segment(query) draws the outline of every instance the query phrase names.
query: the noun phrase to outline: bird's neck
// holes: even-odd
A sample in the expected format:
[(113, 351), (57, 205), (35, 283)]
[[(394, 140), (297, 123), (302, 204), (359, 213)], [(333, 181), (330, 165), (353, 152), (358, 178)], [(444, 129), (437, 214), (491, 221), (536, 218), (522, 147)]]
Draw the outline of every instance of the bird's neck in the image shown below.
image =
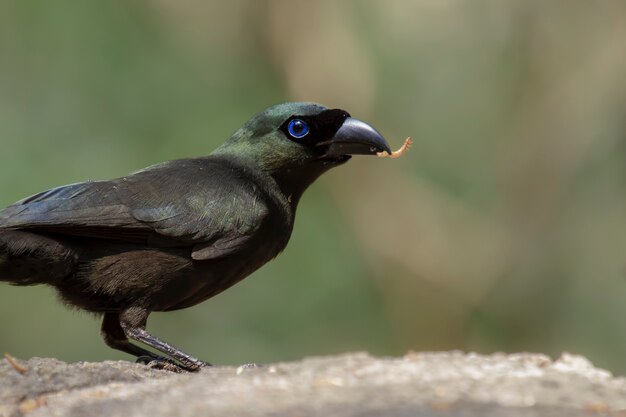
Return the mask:
[(300, 199), (304, 192), (324, 171), (315, 171), (310, 169), (310, 167), (305, 167), (294, 165), (277, 171), (270, 174), (280, 189), (282, 194), (286, 197), (292, 206), (293, 210), (295, 210)]
[(329, 169), (320, 165), (319, 167), (313, 167), (297, 163), (287, 166), (280, 164), (269, 163), (237, 148), (236, 152), (232, 152), (230, 148), (222, 147), (210, 154), (214, 157), (226, 158), (234, 166), (238, 167), (246, 172), (246, 176), (257, 178), (257, 181), (267, 187), (267, 191), (284, 204), (288, 205), (292, 213), (295, 214), (298, 202), (306, 189), (324, 172)]
[(285, 187), (279, 180), (269, 173), (257, 166), (251, 161), (238, 155), (218, 154), (214, 153), (207, 158), (218, 159), (230, 170), (238, 173), (236, 175), (241, 176), (246, 178), (257, 186), (263, 195), (270, 199), (270, 203), (277, 207), (290, 229), (293, 225), (293, 222), (298, 201), (302, 193), (297, 193), (289, 187)]

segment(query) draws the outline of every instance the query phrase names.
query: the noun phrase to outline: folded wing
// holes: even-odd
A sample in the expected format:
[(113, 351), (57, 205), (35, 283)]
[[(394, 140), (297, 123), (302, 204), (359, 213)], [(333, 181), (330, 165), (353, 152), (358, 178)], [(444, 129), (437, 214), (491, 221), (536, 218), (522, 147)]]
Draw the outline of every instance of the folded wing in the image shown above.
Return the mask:
[(154, 166), (124, 178), (108, 181), (95, 181), (68, 185), (43, 192), (20, 201), (0, 212), (0, 229), (30, 230), (50, 233), (118, 240), (153, 246), (190, 246), (194, 260), (202, 260), (218, 258), (236, 251), (248, 242), (261, 225), (268, 212), (267, 207), (253, 181), (249, 181), (242, 173), (224, 166), (221, 162), (208, 159), (191, 159), (170, 162)]

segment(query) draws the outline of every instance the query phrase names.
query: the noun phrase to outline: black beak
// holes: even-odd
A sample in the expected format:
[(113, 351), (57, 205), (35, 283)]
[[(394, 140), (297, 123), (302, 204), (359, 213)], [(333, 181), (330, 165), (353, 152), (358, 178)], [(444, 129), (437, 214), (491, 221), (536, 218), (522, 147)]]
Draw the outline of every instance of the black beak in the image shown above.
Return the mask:
[(389, 145), (382, 135), (371, 126), (355, 118), (348, 117), (329, 142), (329, 147), (325, 156), (354, 155), (358, 154), (363, 155), (373, 155), (377, 153), (385, 151), (389, 153), (392, 152)]

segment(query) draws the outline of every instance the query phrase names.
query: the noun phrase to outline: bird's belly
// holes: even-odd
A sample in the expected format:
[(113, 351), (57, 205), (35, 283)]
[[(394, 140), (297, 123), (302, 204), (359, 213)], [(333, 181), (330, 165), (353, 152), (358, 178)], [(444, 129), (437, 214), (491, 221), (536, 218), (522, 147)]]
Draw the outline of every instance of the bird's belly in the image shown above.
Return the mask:
[[(148, 308), (157, 300), (162, 297), (162, 292), (167, 288), (171, 299), (180, 298), (180, 291), (185, 291), (189, 281), (187, 277), (194, 272), (193, 262), (190, 258), (190, 250), (177, 248), (157, 249), (131, 245), (107, 247), (106, 243), (95, 248), (91, 247), (84, 251), (75, 272), (61, 282), (55, 284), (63, 300), (68, 303), (90, 311), (118, 311), (130, 306), (140, 306)], [(179, 281), (182, 285), (180, 290), (176, 291), (171, 285)]]
[(204, 261), (195, 261), (191, 259), (189, 248), (150, 248), (130, 245), (124, 247), (114, 246), (110, 248), (100, 247), (95, 252), (92, 247), (80, 261), (75, 273), (56, 285), (62, 299), (68, 303), (90, 311), (118, 311), (131, 306), (140, 306), (152, 311), (167, 311), (181, 309), (195, 305), (227, 289), (246, 277), (276, 255), (280, 248), (264, 246), (250, 249), (223, 258)]
[[(155, 311), (168, 311), (186, 308), (204, 301), (218, 294), (239, 282), (258, 269), (276, 255), (273, 253), (267, 253), (263, 251), (251, 251), (244, 258), (240, 254), (216, 260), (206, 261), (194, 261), (192, 271), (179, 281), (171, 283), (171, 289), (165, 289), (157, 301), (151, 308)], [(174, 299), (168, 295), (173, 290), (180, 295)]]

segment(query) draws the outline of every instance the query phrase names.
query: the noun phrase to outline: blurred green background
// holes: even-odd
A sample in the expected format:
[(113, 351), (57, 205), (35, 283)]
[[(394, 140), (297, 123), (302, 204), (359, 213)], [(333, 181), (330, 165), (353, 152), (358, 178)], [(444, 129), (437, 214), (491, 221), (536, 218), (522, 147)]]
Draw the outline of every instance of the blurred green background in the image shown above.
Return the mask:
[[(218, 364), (291, 360), (306, 356), (365, 350), (377, 355), (400, 355), (409, 350), (536, 351), (557, 355), (563, 351), (585, 354), (596, 364), (622, 374), (626, 372), (626, 7), (625, 1), (472, 1), (468, 0), (318, 1), (293, 0), (173, 1), (3, 1), (0, 5), (0, 205), (5, 206), (25, 196), (65, 183), (116, 177), (160, 161), (208, 154), (251, 116), (270, 105), (291, 100), (314, 101), (344, 109), (376, 126), (396, 148), (408, 134), (416, 140), (412, 151), (399, 161), (358, 158), (322, 177), (302, 198), (292, 240), (284, 254), (232, 289), (201, 305), (180, 312), (152, 314), (148, 330), (190, 353)], [(96, 317), (60, 306), (53, 291), (44, 287), (18, 288), (2, 284), (0, 288), (0, 349), (18, 357), (51, 356), (66, 360), (132, 359), (104, 346)]]

